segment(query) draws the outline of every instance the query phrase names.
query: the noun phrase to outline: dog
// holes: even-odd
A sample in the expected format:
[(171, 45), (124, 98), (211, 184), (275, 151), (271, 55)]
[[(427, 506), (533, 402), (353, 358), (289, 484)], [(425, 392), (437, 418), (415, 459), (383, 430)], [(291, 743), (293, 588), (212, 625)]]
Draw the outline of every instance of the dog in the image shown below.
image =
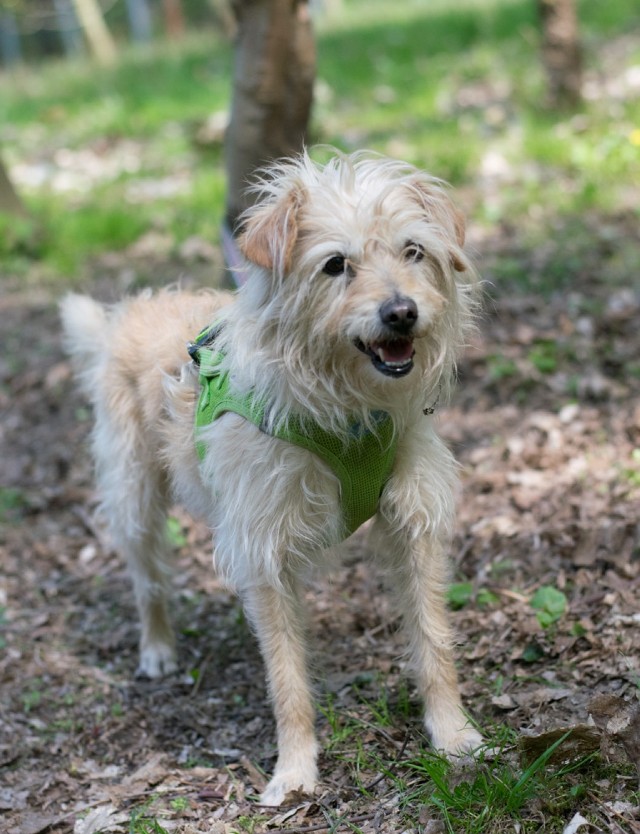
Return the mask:
[(66, 344), (94, 410), (93, 450), (102, 505), (115, 545), (125, 555), (132, 576), (141, 625), (139, 673), (154, 678), (176, 671), (175, 643), (167, 612), (170, 560), (165, 534), (167, 503), (174, 499), (207, 520), (214, 532), (215, 568), (239, 593), (263, 654), (277, 728), (278, 756), (275, 771), (260, 800), (266, 805), (281, 805), (290, 791), (314, 792), (318, 779), (314, 710), (306, 663), (305, 614), (300, 587), (309, 568), (326, 566), (334, 547), (370, 515), (376, 552), (397, 595), (408, 637), (408, 653), (425, 707), (425, 727), (435, 748), (451, 755), (464, 754), (482, 743), (461, 706), (446, 608), (447, 548), (452, 528), (457, 488), (456, 462), (436, 431), (432, 411), (450, 389), (458, 355), (473, 324), (479, 281), (464, 251), (465, 224), (442, 182), (407, 164), (361, 152), (316, 163), (307, 154), (271, 165), (255, 185), (256, 203), (245, 215), (238, 244), (247, 262), (246, 282), (236, 294), (206, 290), (191, 293), (176, 288), (138, 295), (108, 308), (83, 295), (69, 294), (60, 304)]

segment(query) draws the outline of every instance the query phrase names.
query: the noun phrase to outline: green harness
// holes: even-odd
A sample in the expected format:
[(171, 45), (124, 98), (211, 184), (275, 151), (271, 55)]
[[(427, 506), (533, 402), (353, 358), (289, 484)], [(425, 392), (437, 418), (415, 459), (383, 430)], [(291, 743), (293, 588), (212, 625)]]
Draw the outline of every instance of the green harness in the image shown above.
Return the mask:
[[(376, 513), (382, 491), (391, 473), (395, 457), (397, 445), (391, 417), (385, 412), (379, 411), (372, 414), (376, 427), (375, 433), (355, 421), (350, 427), (349, 437), (345, 439), (325, 430), (311, 420), (291, 419), (286, 425), (270, 427), (265, 419), (266, 403), (256, 399), (252, 393), (238, 394), (232, 391), (228, 373), (218, 370), (223, 356), (213, 345), (219, 329), (214, 325), (202, 332), (188, 347), (191, 357), (199, 367), (200, 395), (196, 410), (195, 426), (197, 430), (209, 425), (225, 412), (232, 412), (240, 415), (266, 433), (281, 440), (300, 446), (314, 453), (329, 465), (340, 481), (342, 510), (345, 528), (345, 538)], [(206, 444), (196, 439), (197, 454), (202, 462), (206, 452)]]

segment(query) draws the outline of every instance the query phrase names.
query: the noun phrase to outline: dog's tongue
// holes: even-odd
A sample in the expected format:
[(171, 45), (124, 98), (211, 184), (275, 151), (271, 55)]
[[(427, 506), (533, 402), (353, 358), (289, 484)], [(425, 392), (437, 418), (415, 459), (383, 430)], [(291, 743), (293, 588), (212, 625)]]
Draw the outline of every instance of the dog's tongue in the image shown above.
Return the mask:
[(399, 363), (409, 361), (413, 355), (413, 343), (409, 340), (395, 340), (395, 341), (380, 343), (372, 343), (371, 348), (379, 357), (382, 362), (387, 363)]

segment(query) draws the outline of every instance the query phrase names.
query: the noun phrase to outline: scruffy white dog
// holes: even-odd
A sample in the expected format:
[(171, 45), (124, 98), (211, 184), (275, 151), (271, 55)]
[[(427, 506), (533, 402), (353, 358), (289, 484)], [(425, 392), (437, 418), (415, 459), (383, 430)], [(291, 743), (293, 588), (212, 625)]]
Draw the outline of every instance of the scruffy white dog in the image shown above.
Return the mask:
[(68, 295), (61, 305), (66, 341), (95, 412), (93, 447), (103, 505), (116, 544), (129, 561), (142, 627), (139, 672), (153, 678), (176, 670), (174, 639), (167, 613), (169, 555), (165, 535), (167, 502), (176, 499), (208, 520), (214, 532), (216, 567), (241, 596), (262, 649), (276, 718), (279, 752), (275, 772), (261, 799), (267, 805), (281, 804), (290, 790), (313, 791), (318, 779), (314, 712), (305, 659), (305, 618), (299, 583), (309, 566), (325, 566), (329, 551), (370, 515), (375, 517), (373, 541), (395, 588), (408, 633), (410, 657), (426, 708), (425, 725), (435, 747), (454, 755), (481, 743), (461, 708), (445, 606), (446, 550), (454, 515), (457, 465), (435, 431), (432, 404), (447, 392), (470, 319), (477, 280), (463, 251), (464, 223), (440, 182), (403, 163), (364, 154), (335, 157), (322, 167), (305, 155), (270, 167), (259, 184), (258, 204), (247, 213), (240, 246), (249, 263), (245, 286), (236, 294), (171, 290), (137, 296), (109, 309), (84, 296)]

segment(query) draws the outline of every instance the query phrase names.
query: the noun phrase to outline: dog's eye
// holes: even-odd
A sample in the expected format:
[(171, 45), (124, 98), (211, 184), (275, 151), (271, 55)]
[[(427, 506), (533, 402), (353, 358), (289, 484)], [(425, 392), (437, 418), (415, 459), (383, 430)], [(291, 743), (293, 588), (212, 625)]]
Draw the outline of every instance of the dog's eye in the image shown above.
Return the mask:
[(344, 273), (346, 265), (346, 259), (342, 256), (332, 256), (325, 264), (322, 271), (329, 276), (336, 277)]
[(406, 260), (414, 262), (417, 262), (422, 260), (424, 256), (424, 251), (423, 247), (419, 244), (412, 242), (408, 242), (406, 245), (403, 253)]

